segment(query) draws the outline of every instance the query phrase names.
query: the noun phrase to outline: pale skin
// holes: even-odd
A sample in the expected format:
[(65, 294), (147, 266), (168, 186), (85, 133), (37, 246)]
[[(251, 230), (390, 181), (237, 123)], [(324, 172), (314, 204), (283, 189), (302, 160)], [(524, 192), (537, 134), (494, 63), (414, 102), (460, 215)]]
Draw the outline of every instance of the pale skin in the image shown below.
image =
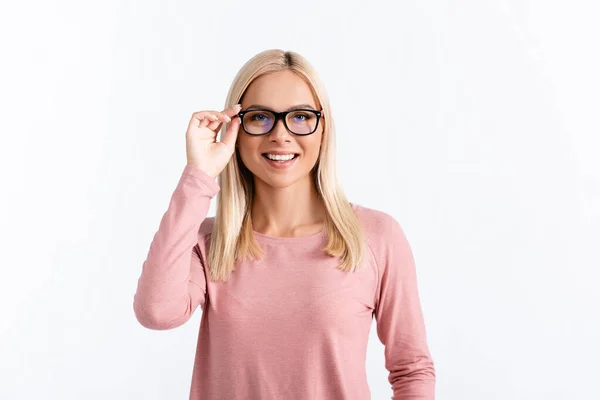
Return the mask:
[[(220, 112), (210, 110), (194, 113), (186, 133), (186, 142), (188, 163), (201, 169), (211, 176), (216, 177), (222, 171), (234, 152), (237, 143), (242, 161), (254, 176), (255, 194), (252, 210), (252, 224), (255, 231), (274, 237), (295, 237), (311, 235), (322, 229), (326, 213), (324, 204), (319, 197), (312, 181), (310, 172), (318, 160), (325, 120), (321, 118), (318, 128), (312, 135), (298, 136), (287, 131), (281, 119), (269, 134), (261, 136), (253, 136), (246, 134), (240, 126), (239, 117), (233, 117), (240, 111), (240, 107), (233, 106)], [(241, 105), (242, 111), (253, 105), (260, 105), (275, 111), (283, 111), (294, 106), (305, 104), (316, 110), (320, 110), (308, 83), (291, 71), (285, 70), (261, 76), (253, 81), (244, 94)], [(294, 165), (285, 169), (277, 169), (269, 166), (262, 154), (273, 150), (282, 150), (301, 154)], [(215, 140), (222, 123), (230, 123), (220, 143)]]

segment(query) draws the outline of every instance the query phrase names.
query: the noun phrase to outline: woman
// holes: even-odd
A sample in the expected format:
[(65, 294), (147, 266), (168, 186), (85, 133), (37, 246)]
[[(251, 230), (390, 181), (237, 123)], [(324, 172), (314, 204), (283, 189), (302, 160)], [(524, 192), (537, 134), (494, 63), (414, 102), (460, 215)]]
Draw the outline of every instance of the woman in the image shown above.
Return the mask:
[[(372, 319), (376, 319), (378, 337), (385, 346), (385, 358), (394, 399), (434, 399), (435, 369), (427, 344), (412, 252), (398, 221), (386, 213), (348, 202), (336, 175), (334, 124), (326, 92), (311, 64), (295, 52), (269, 50), (257, 54), (245, 64), (234, 79), (223, 111), (201, 111), (193, 114), (186, 133), (187, 163), (151, 244), (134, 297), (135, 316), (142, 325), (151, 329), (172, 329), (185, 323), (200, 305), (202, 314), (189, 399), (223, 399), (234, 400), (292, 399), (363, 400), (371, 398), (365, 371), (367, 342)], [(206, 217), (212, 197), (218, 194), (216, 217)], [(224, 133), (220, 142), (216, 138), (221, 129)]]

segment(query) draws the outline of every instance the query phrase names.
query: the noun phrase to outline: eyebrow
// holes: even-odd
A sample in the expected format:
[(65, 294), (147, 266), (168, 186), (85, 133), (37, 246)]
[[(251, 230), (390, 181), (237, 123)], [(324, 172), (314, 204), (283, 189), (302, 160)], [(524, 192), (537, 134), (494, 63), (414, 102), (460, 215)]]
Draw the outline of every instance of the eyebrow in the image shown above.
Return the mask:
[[(283, 111), (289, 111), (299, 109), (309, 109), (314, 110), (316, 111), (315, 107), (312, 106), (308, 104), (298, 104), (300, 105), (295, 105)], [(252, 109), (265, 109), (271, 111), (275, 111), (269, 107), (262, 105), (258, 104), (254, 104), (248, 107), (247, 106), (247, 110)]]

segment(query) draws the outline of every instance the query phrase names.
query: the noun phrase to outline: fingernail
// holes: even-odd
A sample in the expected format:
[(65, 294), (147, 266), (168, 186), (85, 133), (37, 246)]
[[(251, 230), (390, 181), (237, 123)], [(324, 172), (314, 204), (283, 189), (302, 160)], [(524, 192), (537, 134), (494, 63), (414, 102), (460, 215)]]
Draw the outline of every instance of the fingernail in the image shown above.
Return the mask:
[(242, 107), (241, 104), (235, 104), (234, 107), (242, 109), (240, 108)]

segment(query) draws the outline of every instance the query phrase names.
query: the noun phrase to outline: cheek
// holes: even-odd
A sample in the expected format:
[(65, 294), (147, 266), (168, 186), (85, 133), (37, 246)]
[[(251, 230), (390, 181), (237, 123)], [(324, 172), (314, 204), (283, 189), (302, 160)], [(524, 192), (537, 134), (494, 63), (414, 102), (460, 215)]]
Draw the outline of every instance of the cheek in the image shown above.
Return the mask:
[(312, 160), (310, 161), (315, 161), (318, 157), (320, 152), (321, 144), (321, 135), (320, 135), (312, 138), (311, 137), (311, 142), (306, 144), (305, 147), (305, 154)]
[(240, 162), (247, 168), (251, 170), (253, 169), (253, 164), (255, 163), (252, 158), (247, 148), (243, 147), (239, 147), (238, 149), (239, 157), (238, 162)]
[(254, 158), (258, 151), (258, 147), (250, 141), (244, 140), (239, 140), (238, 143), (239, 146), (237, 150), (238, 150), (241, 159), (245, 164), (252, 163)]

